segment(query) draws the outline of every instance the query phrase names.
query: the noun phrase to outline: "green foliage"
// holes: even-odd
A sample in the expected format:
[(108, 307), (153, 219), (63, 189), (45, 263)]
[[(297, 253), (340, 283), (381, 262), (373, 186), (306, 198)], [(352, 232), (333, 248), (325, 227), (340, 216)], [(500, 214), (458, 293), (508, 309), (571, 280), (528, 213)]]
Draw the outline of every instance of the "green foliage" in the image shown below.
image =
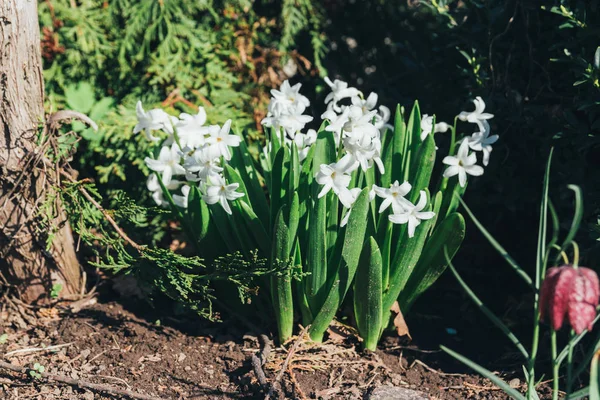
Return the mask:
[(61, 284), (54, 284), (52, 287), (50, 294), (50, 298), (54, 299), (58, 298), (63, 288), (63, 285)]
[(358, 330), (364, 341), (364, 347), (369, 350), (375, 351), (380, 336), (383, 319), (382, 294), (382, 257), (376, 241), (372, 236), (367, 240), (360, 259), (354, 289), (354, 308), (356, 321)]
[[(241, 303), (247, 303), (256, 292), (257, 281), (261, 276), (278, 272), (280, 270), (268, 267), (265, 260), (255, 252), (245, 256), (238, 252), (223, 255), (213, 260), (207, 267), (201, 258), (181, 255), (170, 250), (147, 246), (134, 247), (123, 236), (124, 232), (141, 232), (149, 226), (157, 215), (165, 214), (165, 210), (149, 209), (139, 205), (122, 192), (116, 192), (112, 203), (116, 205), (113, 209), (99, 209), (99, 204), (104, 202), (97, 189), (93, 184), (82, 182), (64, 183), (64, 188), (59, 191), (74, 231), (93, 253), (95, 261), (90, 261), (91, 265), (121, 273), (134, 275), (151, 298), (159, 293), (181, 303), (190, 310), (210, 320), (219, 319), (213, 308), (214, 283), (229, 282), (234, 286)], [(120, 232), (107, 220), (107, 214), (124, 230)], [(98, 205), (94, 204), (82, 193), (87, 193)]]
[[(138, 184), (148, 173), (143, 160), (149, 148), (144, 136), (131, 134), (135, 121), (135, 102), (140, 98), (147, 104), (163, 102), (174, 112), (197, 112), (197, 104), (205, 107), (211, 120), (219, 124), (232, 117), (241, 128), (257, 124), (256, 110), (266, 105), (269, 89), (284, 79), (283, 65), (288, 61), (304, 74), (316, 72), (298, 50), (317, 57), (313, 61), (318, 68), (325, 52), (321, 30), (323, 18), (319, 5), (308, 1), (301, 1), (298, 8), (295, 1), (288, 1), (280, 7), (268, 1), (229, 0), (225, 1), (153, 0), (119, 0), (107, 2), (100, 0), (51, 0), (39, 2), (39, 9), (47, 100), (46, 108), (52, 112), (66, 107), (86, 114), (100, 125), (97, 133), (75, 121), (70, 128), (78, 135), (64, 135), (65, 147), (72, 148), (76, 138), (84, 138), (77, 146), (76, 170), (98, 182), (100, 191), (112, 198), (113, 191), (123, 190), (147, 204), (152, 204), (143, 185)], [(165, 219), (148, 226), (146, 240), (156, 242), (166, 224)]]
[[(354, 292), (355, 314), (359, 331), (367, 348), (373, 350), (390, 319), (391, 306), (398, 300), (404, 314), (412, 303), (437, 280), (448, 264), (443, 250), (447, 248), (451, 258), (461, 245), (465, 232), (464, 219), (456, 210), (463, 187), (440, 176), (433, 179), (436, 148), (433, 131), (422, 140), (421, 117), (418, 103), (414, 104), (407, 122), (402, 114), (396, 117), (394, 130), (388, 130), (376, 150), (385, 156), (389, 166), (386, 170), (375, 167), (377, 160), (361, 168), (357, 159), (344, 167), (343, 161), (357, 157), (342, 140), (337, 141), (324, 122), (312, 145), (307, 147), (301, 164), (297, 144), (282, 130), (271, 129), (258, 164), (247, 154), (245, 142), (232, 146), (232, 159), (221, 155), (213, 156), (224, 171), (222, 176), (207, 175), (198, 182), (186, 174), (187, 184), (181, 189), (178, 183), (169, 190), (163, 182), (164, 172), (154, 172), (162, 198), (194, 247), (194, 254), (210, 261), (226, 253), (235, 253), (247, 258), (254, 253), (267, 258), (271, 275), (267, 285), (278, 328), (280, 341), (285, 343), (292, 335), (298, 306), (311, 339), (320, 342), (355, 281), (355, 274), (359, 275)], [(188, 169), (196, 154), (215, 150), (206, 132), (197, 131), (207, 142), (188, 155), (175, 154), (169, 138), (161, 144), (160, 158), (153, 161), (169, 168), (176, 163)], [(394, 205), (382, 210), (383, 198), (370, 197), (370, 191), (384, 190), (375, 186), (387, 180), (399, 188), (398, 180), (412, 184), (406, 192), (385, 197), (388, 206), (400, 196), (407, 206)], [(326, 185), (322, 179), (335, 181), (336, 174), (348, 181), (342, 189)], [(366, 142), (372, 133), (380, 137), (379, 128), (369, 125), (373, 129), (363, 134)], [(401, 215), (403, 209), (407, 220), (395, 223), (387, 217)], [(221, 140), (237, 142), (237, 137), (232, 135)], [(437, 186), (436, 196), (432, 198), (427, 194)], [(352, 200), (341, 199), (345, 189)], [(173, 133), (174, 141), (181, 141), (183, 137)], [(335, 166), (331, 176), (324, 171)], [(452, 127), (452, 137), (456, 138), (456, 127)]]
[(45, 369), (46, 368), (42, 365), (38, 363), (35, 363), (33, 367), (33, 368), (28, 371), (30, 376), (35, 379), (41, 379), (42, 377), (42, 375), (40, 374), (44, 373)]

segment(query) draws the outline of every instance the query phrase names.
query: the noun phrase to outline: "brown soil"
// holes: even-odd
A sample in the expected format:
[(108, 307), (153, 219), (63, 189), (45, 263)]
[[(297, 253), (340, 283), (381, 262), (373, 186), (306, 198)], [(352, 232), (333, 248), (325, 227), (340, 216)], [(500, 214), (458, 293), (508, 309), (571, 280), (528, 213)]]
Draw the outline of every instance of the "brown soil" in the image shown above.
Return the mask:
[[(137, 310), (112, 301), (83, 304), (85, 308), (73, 311), (59, 308), (33, 308), (5, 298), (0, 319), (0, 334), (8, 335), (0, 346), (4, 362), (30, 368), (36, 363), (44, 365), (46, 372), (154, 396), (163, 399), (264, 399), (265, 393), (258, 382), (250, 360), (260, 347), (259, 338), (247, 332), (235, 321), (210, 325), (201, 321), (193, 325), (168, 317), (158, 320), (142, 307)], [(445, 373), (433, 368), (442, 353), (423, 350), (397, 338), (388, 338), (382, 343), (383, 350), (369, 354), (360, 353), (355, 337), (344, 329), (337, 329), (328, 342), (318, 345), (298, 337), (285, 346), (272, 351), (264, 368), (267, 379), (272, 383), (279, 375), (287, 398), (310, 399), (364, 399), (374, 387), (386, 384), (415, 389), (426, 393), (433, 399), (507, 399), (505, 395), (489, 382), (472, 373)], [(109, 399), (128, 398), (32, 378), (0, 368), (0, 399)], [(522, 388), (522, 382), (513, 380), (511, 384)], [(286, 371), (279, 374), (288, 359)]]

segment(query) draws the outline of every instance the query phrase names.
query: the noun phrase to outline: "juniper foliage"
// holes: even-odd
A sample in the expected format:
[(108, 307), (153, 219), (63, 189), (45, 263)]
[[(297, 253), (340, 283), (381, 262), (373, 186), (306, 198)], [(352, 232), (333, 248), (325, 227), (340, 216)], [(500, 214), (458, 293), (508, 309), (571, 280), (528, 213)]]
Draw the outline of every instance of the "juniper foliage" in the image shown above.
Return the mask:
[[(305, 74), (318, 74), (325, 48), (322, 28), (324, 16), (320, 4), (306, 0), (287, 0), (280, 2), (265, 0), (159, 0), (47, 0), (39, 2), (39, 6), (48, 112), (67, 107), (88, 114), (95, 106), (100, 129), (98, 133), (86, 132), (78, 156), (86, 172), (111, 188), (122, 186), (124, 181), (137, 179), (146, 173), (142, 160), (145, 155), (145, 142), (131, 134), (135, 119), (133, 104), (140, 98), (150, 107), (161, 102), (163, 106), (171, 106), (177, 111), (194, 112), (199, 104), (206, 107), (211, 123), (222, 123), (231, 117), (241, 128), (258, 124), (269, 98), (268, 91), (288, 76), (283, 72), (283, 65), (290, 63), (295, 70)], [(312, 61), (301, 55), (301, 51), (311, 55)]]
[(130, 232), (140, 232), (150, 225), (155, 213), (165, 213), (160, 209), (150, 209), (140, 206), (123, 192), (117, 192), (113, 203), (115, 208), (101, 210), (81, 194), (82, 188), (99, 203), (104, 202), (94, 184), (83, 181), (72, 183), (64, 183), (63, 188), (57, 191), (67, 206), (73, 230), (94, 256), (88, 264), (101, 268), (133, 275), (151, 300), (159, 293), (168, 297), (209, 320), (216, 320), (220, 316), (213, 309), (214, 294), (214, 282), (228, 282), (233, 284), (242, 304), (251, 302), (251, 298), (257, 294), (257, 280), (264, 275), (278, 273), (277, 269), (269, 268), (266, 262), (255, 253), (249, 258), (245, 258), (240, 253), (228, 254), (215, 260), (208, 265), (200, 257), (183, 255), (168, 249), (144, 245), (135, 250), (108, 222), (104, 213), (108, 214), (121, 227)]

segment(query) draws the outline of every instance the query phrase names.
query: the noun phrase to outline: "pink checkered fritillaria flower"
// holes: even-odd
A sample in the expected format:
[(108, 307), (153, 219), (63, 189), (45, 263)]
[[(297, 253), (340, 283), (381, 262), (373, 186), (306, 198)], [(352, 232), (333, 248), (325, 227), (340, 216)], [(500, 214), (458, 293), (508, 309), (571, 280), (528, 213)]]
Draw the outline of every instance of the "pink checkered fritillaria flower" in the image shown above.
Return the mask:
[(554, 331), (561, 329), (566, 315), (569, 324), (578, 335), (585, 329), (591, 330), (593, 321), (597, 314), (596, 309), (599, 303), (600, 295), (600, 287), (598, 275), (593, 270), (583, 267), (576, 268), (568, 265), (549, 268), (542, 284), (540, 296), (540, 315), (542, 320), (548, 319)]

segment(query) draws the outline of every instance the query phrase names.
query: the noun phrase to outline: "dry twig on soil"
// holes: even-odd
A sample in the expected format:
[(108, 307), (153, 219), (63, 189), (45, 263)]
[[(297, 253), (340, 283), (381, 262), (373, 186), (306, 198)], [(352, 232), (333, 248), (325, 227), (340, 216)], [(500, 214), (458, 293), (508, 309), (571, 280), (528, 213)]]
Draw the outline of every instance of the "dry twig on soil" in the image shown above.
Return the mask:
[(258, 336), (261, 343), (262, 347), (258, 354), (253, 354), (251, 360), (252, 366), (260, 385), (264, 388), (266, 388), (268, 384), (265, 373), (263, 367), (271, 351), (272, 346), (269, 338), (266, 335), (262, 334)]
[(61, 348), (69, 346), (73, 344), (73, 342), (62, 344), (38, 348), (39, 347), (31, 348), (25, 348), (12, 351), (8, 352), (3, 355), (4, 358), (14, 357), (17, 355), (26, 355), (37, 352), (55, 351)]
[(413, 364), (418, 364), (422, 366), (429, 371), (439, 375), (446, 376), (456, 376), (465, 377), (468, 375), (457, 373), (446, 373), (438, 371), (433, 368), (432, 368), (423, 362), (417, 359), (415, 359), (411, 365), (410, 364), (409, 369), (413, 367), (415, 365)]
[[(163, 400), (163, 399), (126, 390), (116, 388), (112, 386), (103, 384), (98, 384), (82, 380), (69, 378), (65, 376), (50, 374), (43, 372), (39, 374), (43, 379), (57, 382), (80, 388), (88, 389), (99, 392), (103, 392), (116, 395), (123, 396), (133, 399), (140, 400)], [(0, 361), (0, 367), (17, 373), (28, 374), (30, 369), (19, 366), (13, 364)]]
[(280, 397), (283, 395), (280, 383), (282, 379), (285, 372), (288, 371), (288, 367), (293, 356), (297, 350), (308, 330), (309, 326), (306, 326), (300, 333), (295, 340), (287, 355), (285, 360), (280, 370), (271, 386), (269, 391), (265, 399), (266, 400), (270, 399), (272, 395), (276, 392), (278, 392)]

